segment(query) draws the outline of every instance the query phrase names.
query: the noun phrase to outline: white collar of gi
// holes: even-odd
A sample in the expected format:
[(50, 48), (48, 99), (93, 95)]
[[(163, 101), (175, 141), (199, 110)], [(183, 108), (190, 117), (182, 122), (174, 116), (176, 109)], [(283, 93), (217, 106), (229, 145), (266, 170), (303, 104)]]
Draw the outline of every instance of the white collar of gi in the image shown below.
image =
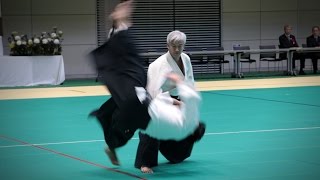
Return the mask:
[(177, 70), (177, 71), (174, 72), (177, 73), (183, 77), (184, 76), (183, 74), (186, 74), (186, 70), (185, 61), (183, 57), (183, 54), (181, 54), (181, 58), (183, 65), (184, 69), (184, 73), (183, 73), (179, 67), (176, 62), (171, 55), (169, 51), (168, 50), (166, 57), (168, 58), (166, 58), (171, 67)]

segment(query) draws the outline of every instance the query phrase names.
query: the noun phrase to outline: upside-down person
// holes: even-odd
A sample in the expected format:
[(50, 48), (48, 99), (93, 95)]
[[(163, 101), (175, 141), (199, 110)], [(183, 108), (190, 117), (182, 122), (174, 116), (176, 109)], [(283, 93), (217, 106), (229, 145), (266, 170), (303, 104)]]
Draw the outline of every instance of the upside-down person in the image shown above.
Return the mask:
[(97, 118), (103, 130), (105, 141), (107, 145), (106, 152), (114, 166), (120, 164), (116, 155), (116, 149), (126, 144), (138, 129), (151, 137), (162, 140), (181, 140), (192, 134), (199, 124), (199, 104), (201, 100), (200, 96), (193, 87), (184, 82), (180, 76), (176, 74), (168, 74), (162, 78), (167, 84), (171, 84), (177, 88), (181, 102), (176, 106), (173, 100), (168, 93), (162, 93), (152, 99), (146, 91), (147, 75), (143, 67), (141, 58), (140, 58), (130, 35), (130, 29), (131, 23), (130, 18), (132, 11), (132, 1), (126, 1), (126, 2), (118, 4), (114, 11), (110, 16), (115, 23), (116, 30), (114, 34), (105, 44), (94, 50), (91, 54), (97, 69), (102, 77), (102, 81), (111, 93), (111, 97), (97, 110), (89, 114)]

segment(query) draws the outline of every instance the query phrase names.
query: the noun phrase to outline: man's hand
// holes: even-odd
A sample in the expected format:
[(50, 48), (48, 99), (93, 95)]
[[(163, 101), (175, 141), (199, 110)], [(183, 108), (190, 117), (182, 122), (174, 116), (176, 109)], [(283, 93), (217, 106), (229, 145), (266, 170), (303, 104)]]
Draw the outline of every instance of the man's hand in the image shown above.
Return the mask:
[(183, 81), (182, 77), (174, 73), (170, 73), (166, 75), (167, 78), (172, 81), (176, 84), (181, 83)]
[(173, 105), (179, 106), (180, 107), (181, 106), (181, 102), (173, 98)]

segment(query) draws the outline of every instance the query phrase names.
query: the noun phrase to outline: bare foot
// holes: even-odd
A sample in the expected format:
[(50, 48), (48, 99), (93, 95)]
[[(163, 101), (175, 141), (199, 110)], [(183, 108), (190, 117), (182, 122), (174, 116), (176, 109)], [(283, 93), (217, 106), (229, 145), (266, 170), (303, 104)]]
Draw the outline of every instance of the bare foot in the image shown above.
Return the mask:
[(153, 170), (151, 168), (144, 166), (143, 165), (140, 169), (142, 173), (151, 174), (153, 173)]
[(106, 147), (105, 152), (109, 158), (112, 164), (117, 166), (121, 165), (120, 164), (117, 157), (116, 153), (114, 149), (107, 148)]

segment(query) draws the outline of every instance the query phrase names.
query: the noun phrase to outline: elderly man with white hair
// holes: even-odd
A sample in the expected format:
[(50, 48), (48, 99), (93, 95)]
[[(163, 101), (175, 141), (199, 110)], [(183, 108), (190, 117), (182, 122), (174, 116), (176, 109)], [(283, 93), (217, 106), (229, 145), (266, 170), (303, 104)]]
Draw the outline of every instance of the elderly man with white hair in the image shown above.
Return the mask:
[[(164, 54), (150, 64), (148, 71), (147, 84), (147, 89), (152, 98), (156, 97), (160, 94), (169, 93), (176, 105), (180, 105), (180, 98), (178, 90), (169, 83), (163, 82), (161, 77), (162, 77), (169, 73), (175, 73), (182, 77), (184, 82), (194, 88), (194, 79), (192, 67), (190, 59), (188, 55), (182, 52), (186, 43), (187, 36), (182, 32), (177, 30), (169, 33), (167, 37), (167, 44), (168, 52)], [(203, 123), (199, 123), (199, 125), (193, 134), (184, 139), (179, 141), (171, 140), (160, 140), (153, 138), (143, 132), (138, 134), (140, 139), (135, 162), (135, 167), (140, 169), (144, 173), (153, 173), (152, 167), (157, 166), (158, 162), (158, 151), (160, 150), (164, 157), (172, 163), (177, 163), (181, 162), (190, 156), (193, 148), (194, 142), (199, 141), (202, 137), (205, 131), (205, 126)]]

